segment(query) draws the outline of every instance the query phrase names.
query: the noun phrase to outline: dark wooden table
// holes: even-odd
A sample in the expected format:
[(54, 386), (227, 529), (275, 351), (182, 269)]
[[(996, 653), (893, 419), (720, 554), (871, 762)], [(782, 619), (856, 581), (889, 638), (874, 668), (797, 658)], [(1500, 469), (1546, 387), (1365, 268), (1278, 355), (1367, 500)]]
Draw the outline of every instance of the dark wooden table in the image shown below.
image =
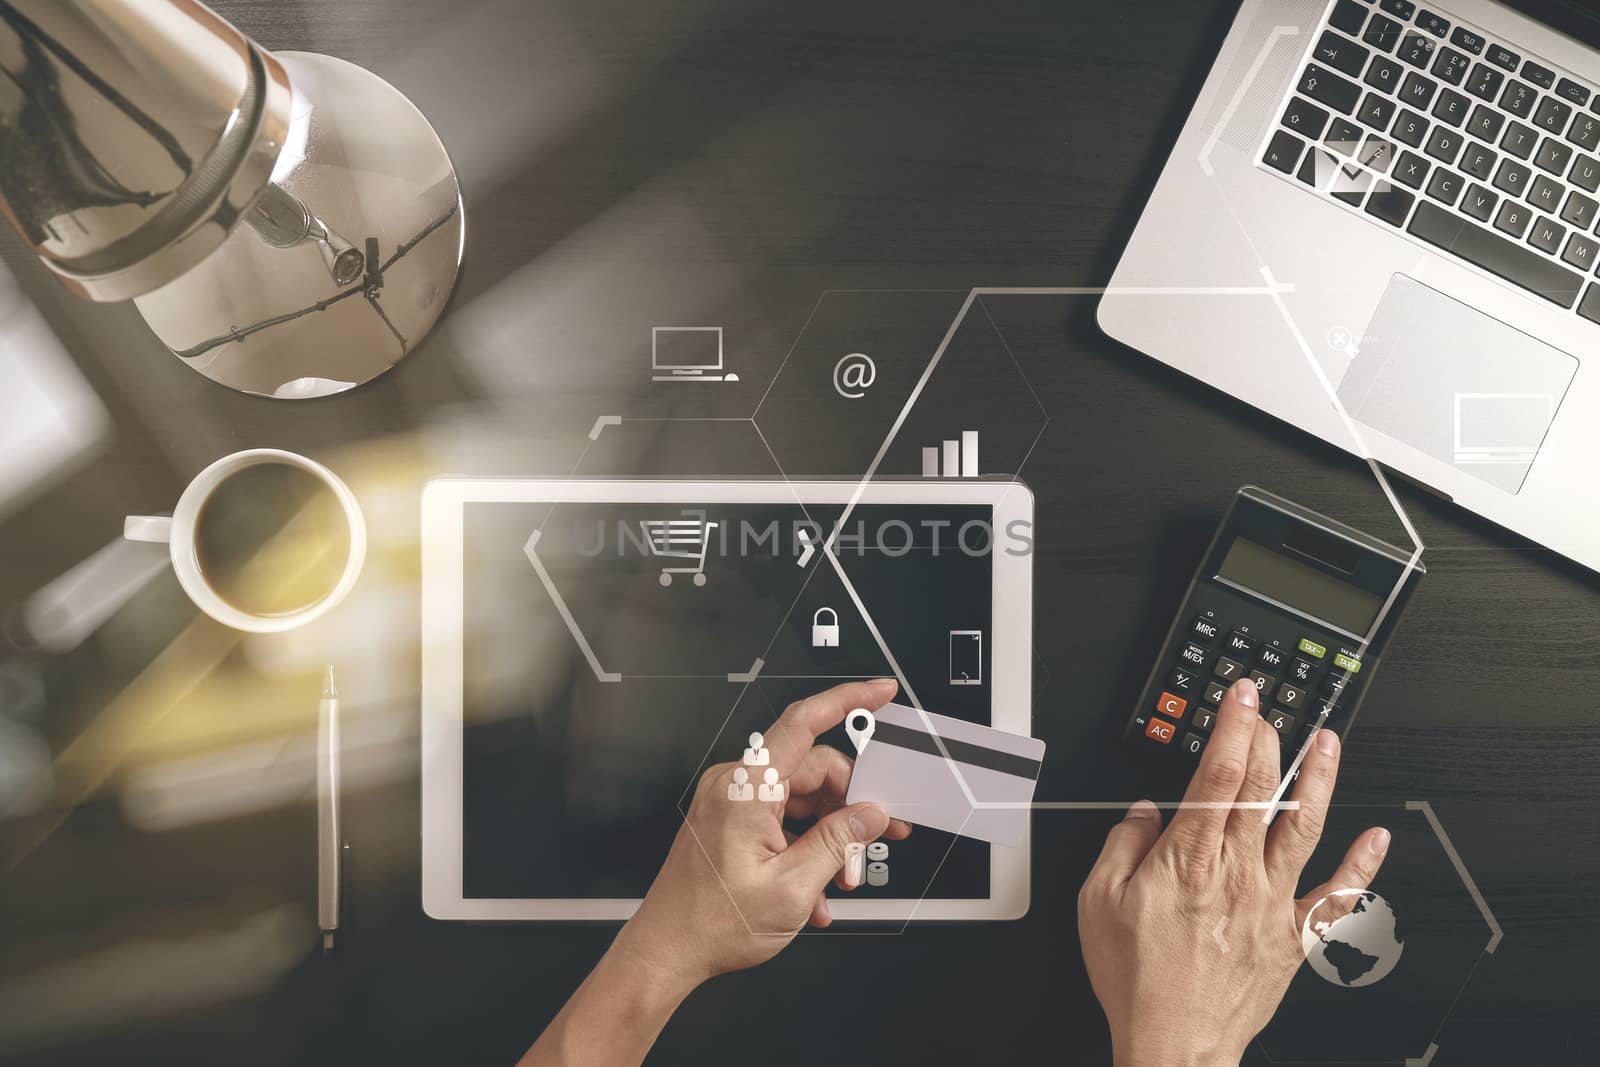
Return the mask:
[[(387, 377), (338, 399), (287, 406), (225, 392), (166, 355), (130, 306), (94, 306), (67, 298), (6, 232), (0, 251), (112, 412), (113, 435), (94, 461), (0, 525), (0, 608), (12, 616), (31, 592), (118, 535), (124, 513), (162, 509), (211, 458), (269, 444), (308, 452), (387, 489), (385, 572), (415, 613), (415, 492), (430, 473), (858, 474), (896, 409), (894, 378), (917, 368), (971, 286), (1103, 286), (1234, 13), (1228, 1), (1147, 5), (751, 4), (490, 0), (225, 0), (215, 6), (270, 49), (328, 52), (380, 72), (433, 120), (458, 165), (467, 205), (467, 263), (445, 321)], [(56, 802), (0, 824), (0, 1060), (19, 1063), (510, 1063), (539, 1031), (608, 943), (610, 927), (450, 925), (425, 919), (419, 905), (413, 648), (387, 712), (413, 737), (402, 771), (350, 792), (348, 920), (335, 954), (312, 954), (315, 809), (306, 791), (263, 810), (156, 832), (127, 817), (124, 751), (160, 747), (164, 701), (195, 711), (171, 678), (130, 712), (114, 702), (175, 635), (199, 642), (216, 670), (193, 681), (221, 721), (256, 692), (284, 714), (283, 743), (309, 739), (313, 677), (239, 685), (257, 666), (200, 624), (167, 578), (136, 596), (105, 635), (62, 657), (4, 648), (9, 678), (37, 679), (44, 697), (10, 699), (67, 765)], [(1437, 1045), (1434, 1064), (1593, 1063), (1600, 1045), (1600, 725), (1600, 579), (1535, 546), (1403, 485), (1399, 497), (1428, 545), (1429, 576), (1399, 631), (1349, 744), (1327, 852), (1373, 821), (1395, 828), (1396, 854), (1378, 884), (1409, 932), (1402, 968), (1368, 991), (1337, 990), (1304, 972), (1250, 1062), (1397, 1061)], [(975, 424), (984, 431), (987, 470), (1020, 470), (1038, 494), (1036, 733), (1052, 746), (1039, 799), (1082, 799), (1107, 772), (1096, 756), (1116, 730), (1229, 493), (1253, 481), (1392, 539), (1402, 534), (1365, 465), (1102, 337), (1088, 297), (993, 296), (974, 311), (884, 469), (914, 475), (918, 442)], [(1073, 901), (1110, 816), (1036, 814), (1032, 911), (1015, 924), (911, 928), (899, 937), (808, 936), (759, 971), (717, 980), (690, 1000), (662, 1037), (655, 1063), (1105, 1063), (1108, 1040), (1079, 959)], [(724, 322), (735, 383), (664, 397), (648, 385), (648, 324), (676, 319)], [(824, 354), (859, 331), (888, 352), (885, 387), (856, 409), (832, 399)], [(1498, 947), (1421, 808), (1425, 801), (1504, 932)], [(595, 417), (733, 420), (623, 424), (584, 453)], [(1171, 1000), (1149, 1010), (1202, 1016), (1211, 1005)]]

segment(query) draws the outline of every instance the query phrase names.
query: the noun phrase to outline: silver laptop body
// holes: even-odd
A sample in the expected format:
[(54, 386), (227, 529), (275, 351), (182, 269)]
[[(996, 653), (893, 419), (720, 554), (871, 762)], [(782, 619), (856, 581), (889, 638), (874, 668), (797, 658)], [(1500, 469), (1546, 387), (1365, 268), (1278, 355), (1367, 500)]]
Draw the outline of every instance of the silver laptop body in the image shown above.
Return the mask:
[(1098, 309), (1106, 334), (1351, 452), (1365, 453), (1473, 511), (1593, 569), (1600, 567), (1600, 320), (1600, 198), (1600, 52), (1493, 0), (1246, 0)]

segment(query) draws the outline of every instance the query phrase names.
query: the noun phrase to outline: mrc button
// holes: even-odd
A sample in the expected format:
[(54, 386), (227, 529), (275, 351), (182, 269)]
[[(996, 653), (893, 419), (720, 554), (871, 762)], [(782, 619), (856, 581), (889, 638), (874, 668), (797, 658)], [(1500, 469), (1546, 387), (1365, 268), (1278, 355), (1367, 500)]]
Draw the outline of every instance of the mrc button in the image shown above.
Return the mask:
[(1220, 626), (1213, 620), (1203, 615), (1195, 617), (1191, 627), (1190, 635), (1193, 640), (1208, 645), (1220, 634)]

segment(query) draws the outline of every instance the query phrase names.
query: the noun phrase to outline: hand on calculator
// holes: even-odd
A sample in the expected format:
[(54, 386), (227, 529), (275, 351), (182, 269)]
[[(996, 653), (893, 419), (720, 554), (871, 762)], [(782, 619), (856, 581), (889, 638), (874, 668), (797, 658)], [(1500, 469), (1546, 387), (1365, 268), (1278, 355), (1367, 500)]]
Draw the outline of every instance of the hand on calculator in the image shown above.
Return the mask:
[[(1148, 802), (1137, 803), (1109, 835), (1103, 851), (1079, 895), (1079, 930), (1089, 978), (1110, 1024), (1116, 1065), (1238, 1063), (1247, 1043), (1270, 1019), (1303, 957), (1300, 931), (1307, 909), (1338, 888), (1365, 888), (1376, 874), (1391, 840), (1386, 829), (1372, 828), (1358, 836), (1329, 880), (1296, 899), (1295, 891), (1303, 869), (1319, 839), (1338, 769), (1340, 742), (1333, 730), (1317, 732), (1291, 796), (1300, 808), (1283, 812), (1268, 826), (1262, 809), (1234, 805), (1269, 802), (1280, 781), (1279, 733), (1260, 715), (1258, 687), (1247, 679), (1233, 684), (1222, 700), (1213, 732), (1181, 804), (1163, 833), (1161, 814)], [(1205, 1005), (1202, 1011), (1171, 1011), (1172, 1004)]]
[[(779, 953), (806, 924), (823, 928), (832, 921), (823, 893), (830, 880), (845, 888), (846, 845), (908, 837), (912, 828), (875, 804), (844, 805), (853, 761), (834, 748), (815, 744), (818, 736), (839, 725), (854, 708), (876, 709), (893, 699), (898, 687), (892, 679), (841, 685), (791, 705), (764, 735), (766, 760), (761, 766), (761, 782), (775, 769), (781, 800), (732, 801), (729, 787), (748, 788), (735, 773), (748, 770), (738, 763), (719, 764), (706, 770), (664, 864), (641, 905), (588, 979), (525, 1057), (523, 1064), (619, 1064), (640, 1062), (671, 1013), (696, 985), (715, 975), (756, 965)], [(798, 837), (783, 829), (784, 816), (818, 821)]]

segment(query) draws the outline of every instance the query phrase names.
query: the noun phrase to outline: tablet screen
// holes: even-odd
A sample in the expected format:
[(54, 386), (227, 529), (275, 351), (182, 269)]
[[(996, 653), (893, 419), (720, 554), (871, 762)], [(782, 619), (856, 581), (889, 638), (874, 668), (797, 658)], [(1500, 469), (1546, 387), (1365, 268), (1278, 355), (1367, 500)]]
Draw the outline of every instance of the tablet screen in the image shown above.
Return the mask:
[[(790, 701), (850, 679), (894, 676), (890, 656), (930, 711), (990, 724), (992, 556), (1031, 551), (1028, 530), (994, 530), (989, 505), (862, 504), (854, 510), (835, 547), (849, 587), (820, 552), (801, 568), (802, 532), (830, 529), (844, 508), (838, 505), (469, 502), (464, 507), (463, 895), (468, 898), (635, 898), (643, 895), (669, 847), (701, 771), (712, 763), (740, 761), (753, 732), (766, 730)], [(989, 896), (989, 845), (918, 827), (909, 841), (891, 843), (883, 885), (862, 885), (855, 898), (983, 899)], [(848, 753), (850, 744), (840, 728), (823, 739)], [(729, 680), (756, 668), (756, 681)]]

